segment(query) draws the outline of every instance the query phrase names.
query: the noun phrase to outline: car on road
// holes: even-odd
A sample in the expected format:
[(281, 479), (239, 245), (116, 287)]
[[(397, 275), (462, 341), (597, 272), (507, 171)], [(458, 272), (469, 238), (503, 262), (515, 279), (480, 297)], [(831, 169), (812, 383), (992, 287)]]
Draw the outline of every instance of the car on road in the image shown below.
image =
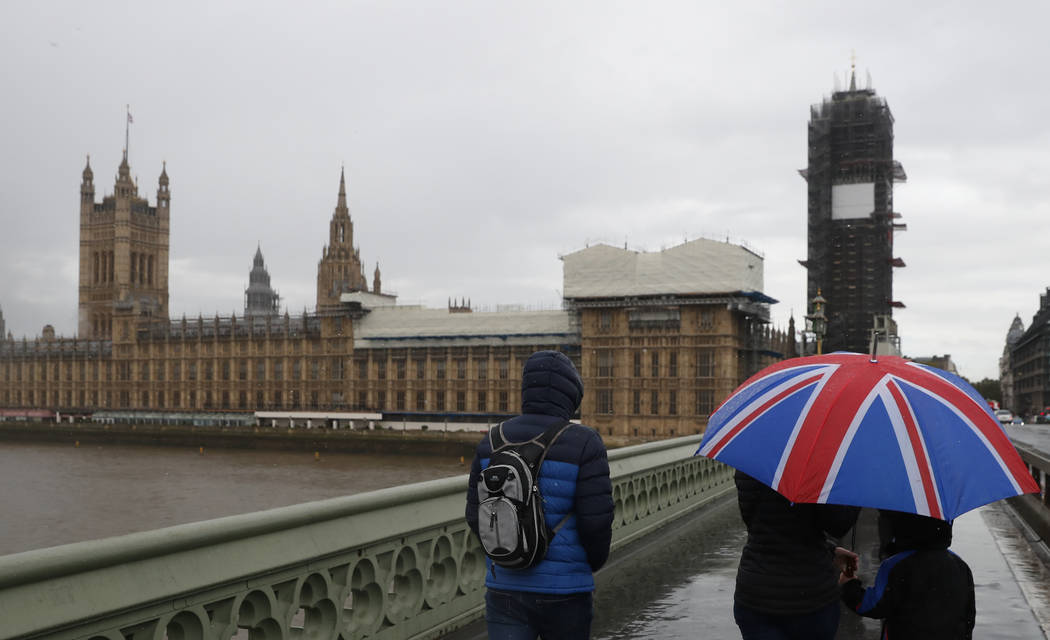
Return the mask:
[(1011, 422), (1010, 423), (1011, 425), (1016, 426), (1023, 426), (1025, 423), (1023, 419), (1019, 416), (1015, 416)]
[(1004, 409), (999, 409), (995, 411), (995, 415), (999, 422), (1004, 425), (1009, 424), (1014, 420), (1014, 416), (1010, 410)]

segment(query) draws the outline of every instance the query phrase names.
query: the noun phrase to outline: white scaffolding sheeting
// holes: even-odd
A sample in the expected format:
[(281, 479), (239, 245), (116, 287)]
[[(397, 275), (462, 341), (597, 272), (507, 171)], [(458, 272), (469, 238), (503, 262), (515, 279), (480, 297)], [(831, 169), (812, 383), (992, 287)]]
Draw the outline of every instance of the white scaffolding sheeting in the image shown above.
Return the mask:
[(563, 296), (568, 299), (664, 295), (701, 295), (745, 291), (762, 292), (764, 286), (763, 259), (752, 251), (735, 244), (700, 238), (659, 252), (640, 252), (600, 244), (563, 256), (564, 268)]

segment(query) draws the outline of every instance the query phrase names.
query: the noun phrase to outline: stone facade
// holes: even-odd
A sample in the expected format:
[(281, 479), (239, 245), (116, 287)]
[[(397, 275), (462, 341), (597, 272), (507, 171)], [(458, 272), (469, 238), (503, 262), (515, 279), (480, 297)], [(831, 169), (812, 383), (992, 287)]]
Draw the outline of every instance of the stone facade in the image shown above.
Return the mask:
[(1050, 404), (1050, 287), (1040, 295), (1040, 305), (1027, 329), (1010, 348), (1009, 357), (1014, 399), (1013, 411), (1029, 416), (1042, 414)]
[(1016, 397), (1012, 363), (1011, 351), (1025, 333), (1023, 322), (1018, 313), (1012, 321), (1007, 334), (1003, 351), (999, 361), (1000, 385), (1002, 397), (1001, 406), (1016, 413), (1020, 413)]
[(79, 294), (78, 335), (87, 338), (111, 338), (115, 316), (126, 311), (138, 316), (162, 319), (168, 318), (168, 278), (170, 223), (170, 202), (169, 179), (164, 166), (159, 177), (155, 206), (150, 206), (146, 199), (139, 197), (137, 183), (131, 180), (126, 151), (117, 172), (113, 193), (96, 202), (93, 175), (89, 159), (82, 174), (80, 216)]
[[(168, 178), (161, 172), (157, 207), (148, 207), (131, 182), (125, 157), (114, 194), (95, 204), (90, 166), (85, 169), (81, 212), (80, 333), (74, 338), (47, 336), (34, 340), (0, 340), (0, 408), (47, 408), (65, 413), (88, 413), (100, 409), (154, 411), (358, 410), (497, 416), (514, 414), (520, 405), (520, 374), (525, 358), (538, 349), (557, 349), (570, 355), (586, 384), (581, 419), (611, 436), (668, 437), (701, 432), (711, 411), (746, 377), (790, 351), (787, 335), (768, 327), (768, 298), (753, 287), (738, 291), (731, 282), (738, 270), (736, 259), (717, 260), (718, 274), (697, 263), (662, 290), (659, 277), (642, 283), (650, 289), (590, 295), (567, 268), (564, 310), (464, 313), (464, 305), (438, 310), (396, 305), (395, 297), (381, 292), (378, 265), (368, 292), (346, 204), (345, 178), (341, 176), (338, 200), (318, 269), (317, 310), (300, 316), (254, 313), (239, 317), (167, 318)], [(761, 285), (761, 257), (734, 245), (700, 239), (663, 252), (628, 257), (607, 246), (577, 253), (666, 264), (712, 251), (738, 255), (748, 283)]]
[[(317, 308), (338, 307), (341, 294), (359, 291), (368, 291), (358, 248), (353, 245), (353, 224), (349, 214), (345, 184), (345, 175), (341, 172), (337, 204), (330, 224), (328, 245), (322, 249), (322, 257), (318, 264), (317, 289)], [(374, 283), (379, 284), (378, 264)]]
[[(702, 432), (709, 415), (741, 382), (762, 367), (780, 359), (786, 344), (786, 336), (757, 332), (752, 319), (727, 307), (726, 301), (705, 297), (673, 297), (647, 301), (615, 299), (574, 304), (579, 314), (582, 371), (587, 389), (581, 410), (589, 423), (605, 433), (642, 437), (687, 435)], [(754, 350), (748, 340), (760, 340), (766, 348)]]

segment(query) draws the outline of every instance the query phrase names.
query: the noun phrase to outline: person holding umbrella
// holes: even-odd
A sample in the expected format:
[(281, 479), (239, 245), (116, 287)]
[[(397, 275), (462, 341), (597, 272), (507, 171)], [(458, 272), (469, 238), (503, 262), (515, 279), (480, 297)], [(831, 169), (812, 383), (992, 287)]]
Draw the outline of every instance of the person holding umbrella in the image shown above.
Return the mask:
[(838, 546), (830, 539), (843, 537), (854, 525), (860, 510), (855, 507), (794, 503), (747, 474), (737, 471), (735, 475), (740, 511), (748, 533), (738, 568), (734, 598), (734, 617), (744, 640), (774, 639), (779, 640), (831, 640), (835, 637), (840, 615), (839, 573), (853, 574), (857, 565), (857, 555)]
[[(726, 463), (783, 498), (779, 506), (770, 494), (761, 504), (773, 504), (756, 510), (758, 523), (769, 521), (769, 513), (801, 512), (796, 508), (847, 505), (911, 513), (948, 523), (963, 513), (998, 500), (1041, 490), (979, 392), (957, 375), (895, 356), (877, 356), (873, 351), (870, 355), (844, 352), (785, 360), (765, 368), (747, 380), (711, 415), (697, 454)], [(771, 592), (764, 601), (760, 599), (761, 579), (750, 585), (748, 575), (765, 576), (772, 571), (767, 565), (785, 545), (762, 548), (763, 536), (752, 542), (755, 516), (750, 516), (749, 545), (759, 553), (746, 551), (741, 561), (755, 567), (743, 567), (738, 582), (737, 604), (744, 604), (745, 623), (748, 611), (782, 591)], [(815, 560), (813, 528), (833, 534), (837, 531), (817, 510), (811, 512), (810, 558)], [(837, 563), (851, 576), (856, 561), (842, 551), (836, 553)], [(802, 525), (785, 519), (769, 527), (775, 532)], [(738, 487), (755, 492), (763, 492), (738, 476)], [(771, 534), (768, 539), (783, 542), (780, 537)], [(781, 634), (763, 637), (800, 637)], [(745, 592), (740, 598), (742, 578)]]

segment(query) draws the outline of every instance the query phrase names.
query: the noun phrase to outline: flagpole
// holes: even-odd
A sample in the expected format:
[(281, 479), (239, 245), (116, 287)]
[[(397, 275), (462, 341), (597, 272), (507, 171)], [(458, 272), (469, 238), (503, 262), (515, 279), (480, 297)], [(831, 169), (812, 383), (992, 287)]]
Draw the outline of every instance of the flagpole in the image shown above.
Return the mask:
[(129, 153), (129, 128), (131, 119), (130, 114), (130, 106), (128, 103), (126, 106), (126, 130), (125, 153), (125, 158), (126, 160)]

